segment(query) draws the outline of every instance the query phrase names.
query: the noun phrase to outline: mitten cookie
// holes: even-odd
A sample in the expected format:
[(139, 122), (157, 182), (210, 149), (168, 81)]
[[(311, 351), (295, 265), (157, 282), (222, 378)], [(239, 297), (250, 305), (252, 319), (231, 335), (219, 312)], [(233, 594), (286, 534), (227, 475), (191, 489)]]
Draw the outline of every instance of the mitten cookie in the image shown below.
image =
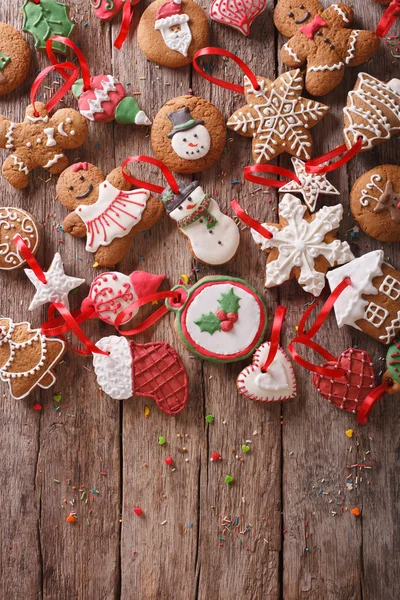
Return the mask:
[(157, 0), (150, 4), (141, 17), (138, 28), (138, 44), (143, 53), (151, 60), (161, 65), (174, 68), (189, 64), (193, 59), (195, 52), (208, 45), (208, 21), (203, 9), (191, 0)]
[(30, 66), (30, 53), (29, 46), (19, 32), (11, 26), (4, 23), (0, 23), (0, 96), (7, 94), (16, 88), (24, 81), (28, 74)]
[(161, 109), (155, 117), (151, 131), (151, 142), (155, 155), (172, 170), (181, 173), (196, 173), (211, 167), (220, 157), (224, 149), (226, 138), (226, 130), (224, 120), (219, 110), (211, 103), (199, 97), (187, 95), (169, 101)]
[(343, 206), (339, 204), (334, 206), (325, 206), (311, 216), (300, 200), (290, 194), (286, 194), (279, 204), (279, 212), (280, 220), (279, 224), (263, 224), (262, 226), (272, 234), (272, 238), (266, 238), (252, 229), (251, 232), (254, 240), (260, 249), (268, 253), (266, 272), (265, 287), (269, 288), (277, 286), (292, 278), (296, 278), (305, 291), (316, 296), (320, 295), (325, 285), (325, 277), (329, 268), (355, 259), (348, 244), (335, 238), (343, 215)]
[(21, 399), (29, 395), (36, 386), (46, 389), (51, 387), (56, 380), (52, 370), (55, 365), (59, 363), (65, 351), (65, 343), (61, 340), (48, 338), (38, 329), (32, 329), (28, 322), (16, 323), (7, 318), (1, 318), (0, 323), (0, 376), (1, 380), (8, 383), (11, 395), (16, 399)]
[(382, 165), (371, 170), (361, 176), (355, 183), (351, 193), (350, 206), (352, 214), (362, 229), (370, 236), (384, 242), (400, 242), (400, 167), (393, 165)]
[(390, 344), (400, 330), (400, 274), (396, 269), (384, 262), (384, 253), (381, 249), (364, 255), (343, 266), (328, 272), (327, 278), (332, 291), (341, 283), (345, 277), (351, 277), (351, 285), (344, 290), (336, 301), (334, 307), (338, 326), (349, 325), (361, 330), (384, 344)]
[(0, 148), (10, 149), (13, 153), (3, 162), (2, 174), (14, 188), (21, 189), (27, 186), (29, 181), (29, 172), (38, 167), (42, 167), (52, 174), (60, 174), (68, 165), (68, 160), (64, 153), (64, 149), (75, 149), (82, 145), (87, 137), (88, 131), (87, 121), (76, 111), (70, 108), (59, 109), (51, 118), (48, 114), (45, 104), (35, 101), (36, 115), (32, 104), (27, 107), (24, 122), (15, 124), (0, 114)]
[(57, 183), (57, 195), (62, 204), (74, 212), (67, 216), (63, 224), (64, 231), (76, 237), (87, 237), (86, 251), (95, 253), (96, 266), (107, 267), (113, 266), (124, 258), (130, 247), (131, 240), (134, 235), (152, 227), (164, 213), (162, 202), (151, 195), (147, 190), (137, 189), (130, 191), (130, 185), (123, 176), (121, 168), (114, 169), (106, 178), (102, 171), (90, 163), (76, 163), (64, 171)]
[(379, 48), (380, 41), (377, 35), (371, 31), (365, 31), (346, 29), (354, 18), (353, 9), (349, 6), (341, 3), (333, 4), (325, 10), (318, 0), (279, 0), (274, 11), (274, 23), (278, 30), (286, 37), (291, 39), (282, 47), (281, 54), (282, 61), (289, 67), (297, 67), (305, 63), (307, 64), (305, 84), (307, 90), (311, 95), (320, 96), (326, 94), (337, 86), (343, 78), (346, 66), (357, 66), (369, 60)]
[(254, 89), (249, 79), (245, 76), (244, 85), (247, 104), (238, 110), (228, 119), (227, 127), (245, 137), (253, 138), (252, 144), (253, 158), (255, 163), (265, 163), (270, 161), (281, 153), (285, 152), (304, 160), (311, 159), (312, 141), (309, 129), (315, 126), (325, 115), (328, 111), (329, 107), (314, 101), (301, 97), (303, 83), (302, 72), (298, 69), (282, 74), (273, 82), (263, 77), (256, 76), (260, 89)]
[(17, 246), (12, 242), (14, 235), (19, 234), (33, 255), (35, 255), (38, 249), (40, 240), (39, 229), (38, 223), (34, 217), (24, 210), (10, 207), (0, 207), (0, 270), (13, 270), (21, 267), (27, 262), (21, 255)]

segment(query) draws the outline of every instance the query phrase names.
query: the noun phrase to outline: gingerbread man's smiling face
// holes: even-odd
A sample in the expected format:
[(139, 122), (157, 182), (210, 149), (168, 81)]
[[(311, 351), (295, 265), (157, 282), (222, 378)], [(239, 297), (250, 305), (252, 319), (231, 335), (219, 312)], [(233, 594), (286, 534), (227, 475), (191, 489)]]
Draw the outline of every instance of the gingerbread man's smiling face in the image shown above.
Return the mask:
[(274, 18), (275, 23), (280, 32), (286, 37), (291, 37), (297, 33), (300, 28), (310, 23), (316, 15), (322, 13), (322, 8), (320, 2), (317, 0), (279, 0), (275, 9)]
[(57, 184), (57, 190), (59, 199), (65, 207), (71, 210), (75, 210), (80, 205), (90, 205), (95, 203), (99, 196), (99, 186), (105, 179), (104, 173), (95, 166), (89, 163), (76, 163), (64, 171), (61, 175)]

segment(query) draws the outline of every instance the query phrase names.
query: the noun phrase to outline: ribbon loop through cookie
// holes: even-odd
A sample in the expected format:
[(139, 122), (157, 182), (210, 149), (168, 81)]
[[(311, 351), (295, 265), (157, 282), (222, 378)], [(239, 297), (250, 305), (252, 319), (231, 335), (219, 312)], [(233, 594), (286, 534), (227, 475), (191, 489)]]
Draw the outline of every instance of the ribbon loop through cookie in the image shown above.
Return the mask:
[(260, 369), (262, 373), (266, 373), (269, 367), (273, 362), (279, 347), (280, 336), (281, 330), (285, 317), (287, 309), (283, 306), (278, 306), (276, 310), (272, 327), (270, 338), (270, 346), (268, 355), (267, 359)]
[(49, 113), (68, 91), (72, 86), (78, 77), (79, 69), (73, 62), (65, 62), (63, 63), (58, 63), (44, 68), (37, 76), (32, 85), (30, 92), (30, 99), (34, 109), (34, 116), (38, 118), (39, 114), (35, 107), (35, 101), (37, 93), (43, 81), (51, 71), (55, 70), (65, 78), (63, 71), (71, 71), (71, 73), (68, 77), (65, 82), (46, 104), (46, 109)]
[(125, 167), (129, 164), (142, 162), (152, 164), (160, 169), (165, 177), (169, 186), (174, 194), (179, 194), (179, 187), (177, 182), (171, 171), (169, 169), (163, 162), (155, 158), (145, 155), (139, 155), (137, 156), (132, 156), (123, 161), (122, 165), (124, 178), (130, 183), (138, 187), (141, 187), (152, 192), (160, 194), (164, 191), (164, 187), (141, 180), (138, 179), (127, 173)]
[[(49, 59), (53, 66), (57, 66), (64, 63), (59, 63), (54, 53), (53, 48), (53, 42), (57, 42), (61, 43), (65, 45), (74, 51), (78, 60), (81, 73), (83, 81), (83, 91), (87, 90), (90, 86), (90, 72), (88, 64), (83, 52), (80, 49), (73, 41), (66, 37), (56, 35), (48, 39), (46, 43), (46, 52)], [(74, 67), (78, 68), (75, 64)]]
[(221, 87), (243, 94), (245, 93), (244, 86), (236, 84), (214, 77), (202, 69), (197, 63), (197, 59), (206, 56), (216, 55), (232, 59), (239, 67), (248, 78), (250, 81), (254, 90), (259, 90), (260, 87), (256, 76), (246, 63), (237, 56), (229, 51), (215, 47), (206, 47), (196, 52), (193, 59), (193, 66), (197, 73), (207, 80)]

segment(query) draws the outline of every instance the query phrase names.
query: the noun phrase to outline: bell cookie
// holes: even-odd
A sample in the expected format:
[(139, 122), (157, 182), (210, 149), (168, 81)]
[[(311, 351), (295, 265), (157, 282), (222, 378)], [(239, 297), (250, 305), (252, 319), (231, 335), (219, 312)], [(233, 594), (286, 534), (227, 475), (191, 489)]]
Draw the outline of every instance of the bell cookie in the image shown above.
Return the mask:
[(12, 241), (13, 237), (18, 233), (34, 256), (38, 249), (40, 241), (39, 227), (35, 218), (30, 214), (22, 209), (10, 207), (0, 207), (0, 270), (9, 270), (18, 269), (27, 263), (21, 255), (18, 248)]
[(76, 110), (69, 108), (58, 109), (51, 118), (44, 103), (35, 102), (35, 107), (39, 116), (35, 116), (33, 104), (27, 107), (23, 123), (15, 123), (0, 114), (0, 148), (10, 149), (13, 153), (3, 162), (2, 173), (11, 186), (17, 189), (25, 188), (29, 182), (29, 174), (33, 169), (40, 167), (55, 175), (60, 174), (68, 165), (68, 160), (63, 150), (79, 148), (84, 142), (88, 134), (88, 127), (87, 122)]
[(0, 96), (4, 95), (9, 93), (23, 83), (27, 76), (29, 71), (31, 61), (30, 54), (30, 50), (28, 45), (20, 33), (13, 27), (5, 23), (0, 23)]
[[(48, 39), (56, 35), (69, 38), (75, 27), (69, 18), (69, 6), (55, 0), (42, 0), (33, 2), (30, 0), (26, 0), (20, 10), (24, 16), (23, 31), (30, 34), (34, 37), (36, 50), (46, 50), (46, 43)], [(66, 55), (66, 45), (58, 41), (53, 43), (52, 47), (55, 52)]]
[(72, 165), (63, 172), (57, 183), (56, 189), (58, 198), (64, 206), (73, 212), (66, 217), (63, 223), (63, 230), (75, 237), (87, 237), (86, 250), (95, 253), (96, 266), (111, 267), (121, 261), (129, 250), (132, 238), (135, 234), (151, 228), (164, 213), (162, 202), (151, 195), (147, 190), (137, 189), (130, 191), (131, 185), (123, 178), (122, 168), (114, 169), (106, 178), (103, 172), (92, 164), (84, 162)]
[(163, 106), (155, 117), (151, 131), (151, 142), (155, 155), (173, 171), (190, 174), (199, 172), (211, 167), (220, 157), (224, 149), (226, 138), (226, 130), (223, 116), (215, 106), (202, 98), (187, 95), (172, 99)]
[(309, 129), (317, 125), (329, 110), (329, 107), (315, 101), (304, 98), (300, 95), (303, 88), (302, 72), (298, 69), (282, 74), (273, 82), (266, 78), (257, 76), (259, 89), (255, 90), (246, 75), (244, 79), (244, 87), (247, 104), (231, 115), (228, 120), (227, 127), (245, 137), (253, 138), (252, 143), (253, 160), (257, 163), (266, 163), (272, 160), (284, 151), (303, 160), (310, 160), (312, 151), (312, 140)]
[(267, 0), (213, 0), (210, 7), (210, 15), (213, 20), (222, 24), (227, 25), (239, 31), (247, 37), (250, 33), (250, 28), (252, 23), (265, 9), (267, 4)]
[(44, 389), (50, 388), (56, 380), (52, 370), (60, 361), (65, 351), (66, 346), (64, 341), (47, 337), (38, 329), (32, 329), (28, 322), (14, 323), (10, 318), (1, 318), (0, 323), (0, 379), (4, 382), (8, 382), (10, 392), (13, 399), (21, 399), (27, 396), (38, 386)]
[(362, 230), (370, 236), (383, 242), (400, 242), (400, 167), (393, 165), (383, 165), (375, 168), (362, 175), (354, 184), (350, 198), (350, 206), (353, 216), (360, 226)]
[(284, 64), (291, 68), (298, 67), (306, 63), (306, 71), (305, 86), (307, 91), (314, 96), (320, 96), (326, 94), (335, 88), (343, 79), (346, 67), (357, 66), (367, 61), (373, 56), (380, 46), (380, 39), (373, 31), (364, 30), (348, 29), (354, 17), (353, 9), (349, 6), (341, 3), (333, 4), (325, 10), (318, 0), (278, 0), (274, 13), (274, 23), (278, 30), (286, 37), (291, 39), (282, 47), (280, 55)]
[(286, 194), (279, 204), (279, 224), (263, 224), (262, 226), (272, 234), (272, 238), (266, 238), (252, 229), (251, 232), (254, 240), (260, 249), (269, 253), (266, 268), (265, 288), (271, 288), (279, 285), (295, 277), (303, 289), (316, 297), (320, 295), (325, 285), (325, 277), (329, 268), (334, 266), (343, 264), (355, 259), (347, 242), (340, 241), (336, 237), (343, 215), (343, 206), (339, 204), (334, 206), (324, 206), (318, 211), (310, 215), (300, 200), (290, 194)]
[(368, 253), (343, 266), (328, 272), (327, 277), (331, 290), (341, 283), (345, 277), (350, 277), (352, 283), (340, 295), (334, 305), (336, 319), (339, 327), (349, 325), (364, 332), (368, 335), (386, 345), (390, 344), (400, 331), (400, 273), (390, 265), (384, 262), (384, 253), (381, 249)]
[(344, 109), (344, 141), (349, 150), (361, 137), (362, 141), (361, 153), (367, 151), (377, 145), (385, 142), (400, 131), (400, 79), (392, 79), (387, 84), (366, 73), (359, 73), (354, 89), (348, 93), (347, 105)]
[(157, 0), (149, 5), (141, 17), (138, 27), (138, 45), (147, 58), (160, 65), (172, 68), (181, 67), (192, 62), (195, 52), (208, 45), (209, 31), (206, 14), (200, 6), (191, 0)]

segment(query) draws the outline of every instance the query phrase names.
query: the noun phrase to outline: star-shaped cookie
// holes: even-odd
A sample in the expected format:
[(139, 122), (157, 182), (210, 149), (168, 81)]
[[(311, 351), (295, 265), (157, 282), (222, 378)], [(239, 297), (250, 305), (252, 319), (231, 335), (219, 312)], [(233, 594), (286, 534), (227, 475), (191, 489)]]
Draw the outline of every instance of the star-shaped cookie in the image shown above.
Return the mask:
[(29, 307), (31, 311), (42, 305), (49, 303), (61, 303), (69, 310), (68, 293), (86, 281), (83, 279), (65, 275), (61, 255), (56, 253), (50, 266), (48, 271), (44, 273), (46, 280), (46, 284), (40, 281), (32, 269), (25, 269), (25, 273), (35, 287), (36, 292)]
[(328, 181), (325, 174), (310, 174), (306, 172), (305, 166), (305, 162), (297, 158), (293, 157), (291, 160), (295, 170), (296, 175), (300, 182), (290, 181), (287, 184), (280, 188), (279, 193), (293, 192), (301, 194), (310, 212), (314, 212), (318, 198), (320, 194), (331, 195), (339, 195), (339, 191)]
[(312, 140), (309, 129), (315, 126), (325, 115), (329, 111), (329, 107), (318, 102), (304, 98), (300, 96), (304, 85), (300, 69), (296, 69), (285, 73), (280, 76), (273, 82), (266, 78), (257, 76), (259, 89), (255, 90), (247, 77), (243, 78), (247, 104), (236, 112), (228, 119), (227, 127), (246, 137), (253, 137), (252, 148), (254, 161), (259, 164), (268, 162), (280, 154), (285, 152), (302, 159), (307, 160), (311, 158)]
[(396, 224), (400, 224), (400, 194), (396, 193), (394, 189), (393, 182), (388, 180), (386, 184), (384, 192), (379, 198), (374, 210), (375, 213), (380, 213), (385, 211), (389, 211), (391, 218)]

